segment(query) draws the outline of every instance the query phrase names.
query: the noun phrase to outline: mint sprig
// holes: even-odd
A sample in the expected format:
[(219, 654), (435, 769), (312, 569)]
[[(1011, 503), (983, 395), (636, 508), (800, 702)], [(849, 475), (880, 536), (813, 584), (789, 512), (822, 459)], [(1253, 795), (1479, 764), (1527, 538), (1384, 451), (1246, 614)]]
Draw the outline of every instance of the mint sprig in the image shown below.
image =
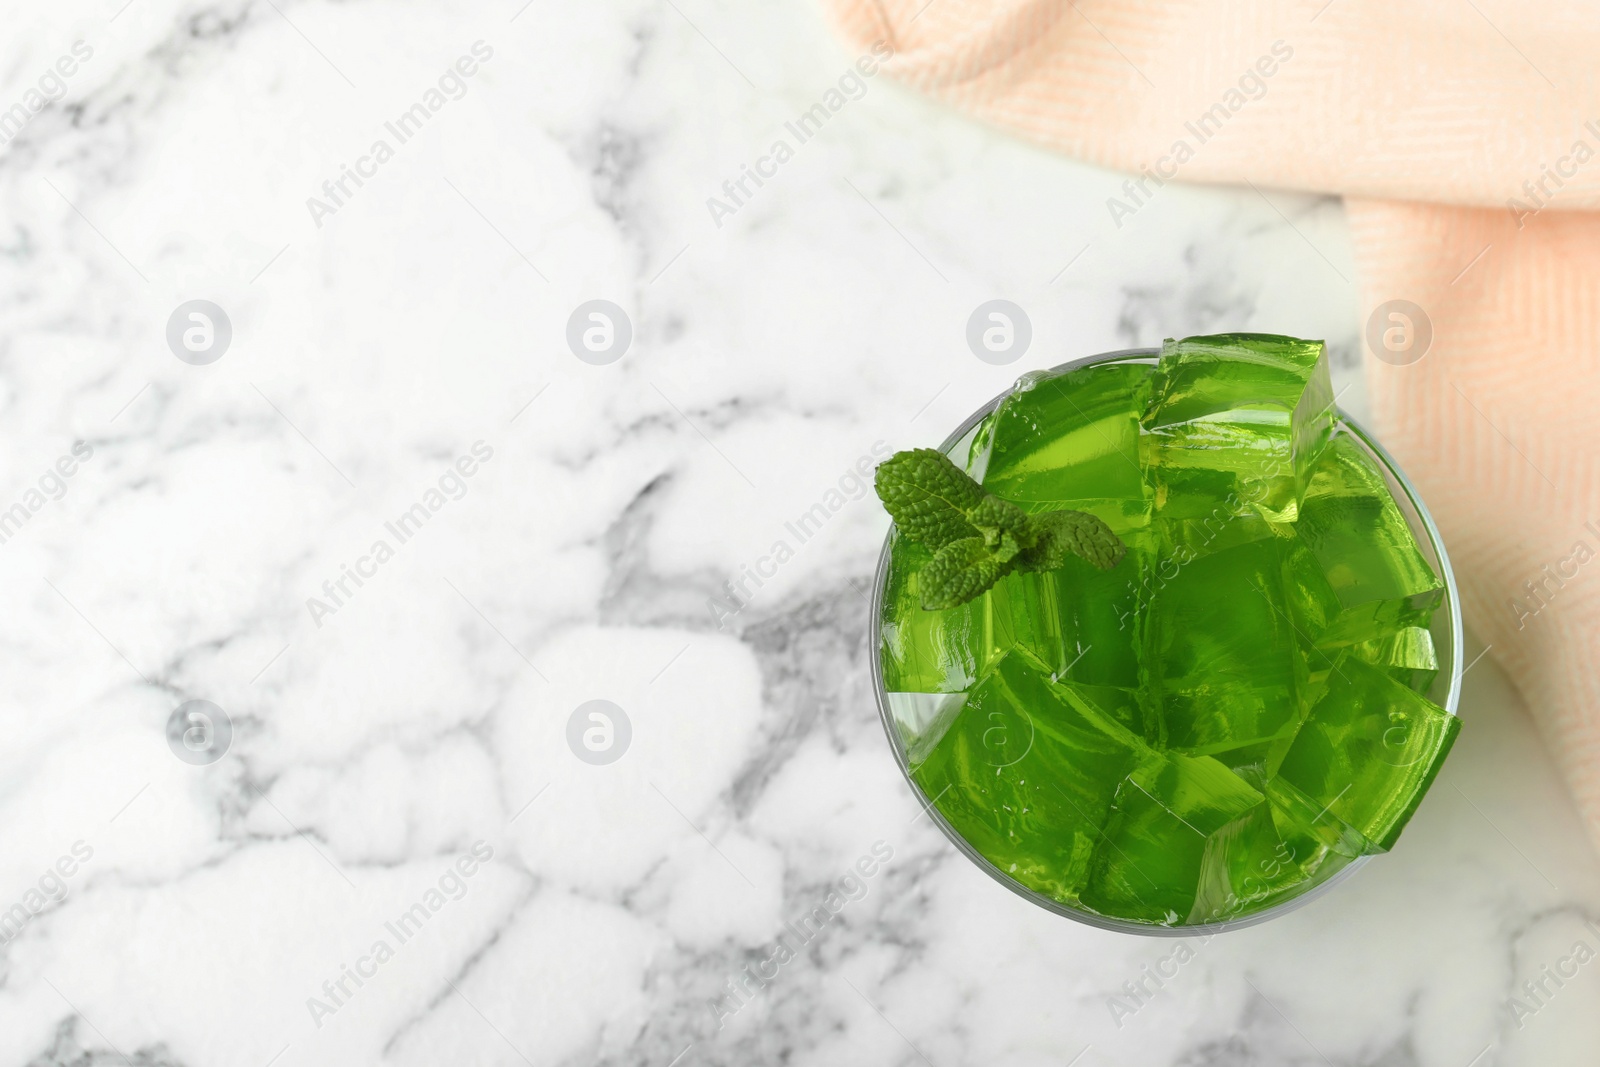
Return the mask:
[(1082, 511), (1060, 510), (1030, 516), (1017, 505), (989, 493), (940, 451), (925, 448), (898, 452), (876, 468), (875, 489), (902, 535), (931, 549), (935, 556), (921, 571), (919, 578), (924, 610), (944, 610), (971, 601), (1013, 571), (1036, 572), (1061, 568), (1069, 556), (1078, 555), (1102, 570), (1117, 565), (1127, 547), (1101, 519)]
[(936, 551), (953, 541), (980, 535), (976, 525), (967, 514), (975, 511), (987, 495), (978, 484), (939, 451), (925, 448), (898, 452), (876, 468), (875, 489), (903, 535)]

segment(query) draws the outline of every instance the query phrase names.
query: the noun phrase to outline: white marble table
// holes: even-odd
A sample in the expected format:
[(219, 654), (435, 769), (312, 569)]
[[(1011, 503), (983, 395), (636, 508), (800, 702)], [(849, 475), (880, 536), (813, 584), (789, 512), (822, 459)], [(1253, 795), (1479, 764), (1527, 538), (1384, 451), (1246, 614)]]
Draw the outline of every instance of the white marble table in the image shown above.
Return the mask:
[[(1118, 228), (1105, 207), (1124, 177), (1052, 157), (852, 69), (808, 3), (444, 4), (73, 0), (12, 7), (0, 58), (0, 516), (5, 679), (0, 764), (0, 1064), (479, 1064), (1382, 1065), (1386, 1067), (1593, 1063), (1600, 968), (1565, 964), (1600, 901), (1597, 862), (1528, 719), (1490, 658), (1468, 673), (1462, 741), (1399, 847), (1333, 894), (1277, 922), (1200, 942), (1132, 1015), (1112, 1005), (1149, 967), (1172, 971), (1176, 942), (1105, 934), (1044, 913), (992, 884), (928, 825), (890, 757), (869, 693), (863, 596), (887, 521), (854, 474), (880, 450), (930, 443), (1024, 369), (1185, 333), (1235, 327), (1328, 337), (1359, 414), (1353, 269), (1338, 203), (1289, 194), (1169, 186)], [(1009, 367), (979, 362), (963, 336), (973, 308), (999, 297), (1027, 310), (1032, 346)], [(587, 363), (568, 350), (568, 319), (593, 299), (622, 308), (632, 336), (619, 360)], [(632, 732), (620, 760), (588, 764), (568, 744), (571, 717), (592, 699), (622, 708)], [(854, 872), (837, 915), (779, 967), (768, 946)], [(1512, 1010), (1523, 983), (1561, 966), (1577, 972), (1529, 1014)], [(842, 81), (840, 107), (803, 140), (788, 128)], [(196, 299), (223, 310), (232, 338), (197, 320), (173, 313)], [(774, 973), (745, 1003), (728, 994), (747, 966)], [(213, 703), (211, 737), (180, 707)]]

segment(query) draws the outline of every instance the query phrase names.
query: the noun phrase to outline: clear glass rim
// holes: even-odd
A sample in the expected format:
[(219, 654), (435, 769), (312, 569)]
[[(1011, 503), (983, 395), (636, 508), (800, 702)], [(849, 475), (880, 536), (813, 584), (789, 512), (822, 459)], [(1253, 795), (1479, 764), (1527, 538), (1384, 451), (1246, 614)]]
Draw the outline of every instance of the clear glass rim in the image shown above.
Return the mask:
[[(892, 527), (880, 551), (871, 603), (868, 636), (873, 686), (882, 725), (901, 771), (926, 814), (956, 848), (981, 869), (1012, 892), (1049, 911), (1099, 929), (1159, 937), (1183, 937), (1212, 934), (1257, 925), (1309, 903), (1341, 884), (1376, 856), (1370, 854), (1357, 857), (1325, 881), (1299, 895), (1241, 918), (1200, 924), (1161, 926), (1091, 913), (1063, 903), (1019, 883), (988, 860), (957, 831), (934, 806), (912, 776), (908, 754), (892, 715), (883, 676), (881, 620), (893, 537)], [(1463, 671), (1461, 651), (1465, 642), (1456, 580), (1440, 533), (1420, 495), (1394, 459), (1365, 428), (1336, 406), (1339, 421), (1379, 458), (1412, 507), (1413, 515), (1406, 516), (1415, 533), (1423, 533), (1445, 589), (1445, 605), (1449, 610), (1450, 674), (1443, 707), (1452, 715), (1458, 714)], [(1043, 373), (1058, 374), (1102, 363), (1143, 361), (1159, 357), (1159, 348), (1133, 348), (1102, 353), (1063, 363)], [(938, 446), (947, 452), (1016, 389), (1015, 382), (971, 414)]]

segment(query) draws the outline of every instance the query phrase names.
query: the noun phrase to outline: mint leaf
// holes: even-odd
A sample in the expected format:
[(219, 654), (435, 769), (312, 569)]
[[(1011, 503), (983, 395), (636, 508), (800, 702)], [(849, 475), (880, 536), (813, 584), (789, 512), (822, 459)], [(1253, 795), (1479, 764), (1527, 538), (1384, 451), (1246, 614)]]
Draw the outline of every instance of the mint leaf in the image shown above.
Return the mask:
[(1065, 510), (1031, 516), (1012, 502), (988, 493), (943, 453), (931, 448), (897, 452), (877, 468), (874, 487), (902, 535), (935, 551), (934, 557), (919, 573), (923, 607), (931, 611), (954, 607), (976, 598), (1013, 570), (1044, 571), (1062, 567), (1070, 555), (1080, 556), (1103, 570), (1117, 565), (1127, 548), (1106, 524), (1089, 513)]
[(927, 448), (898, 452), (877, 467), (874, 488), (903, 535), (936, 551), (955, 540), (984, 536), (968, 518), (968, 513), (983, 503), (985, 494), (978, 484), (941, 452)]
[(941, 610), (954, 607), (976, 598), (1016, 568), (1012, 559), (999, 559), (981, 537), (969, 537), (953, 541), (943, 546), (921, 570), (918, 576), (923, 608), (927, 610)]
[(1112, 568), (1121, 560), (1126, 551), (1126, 546), (1105, 522), (1088, 512), (1061, 510), (1032, 516), (1031, 520), (1037, 539), (1017, 556), (1018, 567), (1026, 571), (1044, 571), (1056, 569), (1064, 565), (1069, 555), (1078, 555), (1103, 571)]
[(1020, 550), (1034, 545), (1039, 536), (1026, 513), (1018, 506), (991, 494), (984, 494), (978, 504), (967, 512), (967, 519), (983, 537), (987, 545), (998, 551), (1005, 545), (1012, 546), (1004, 558), (1010, 558)]

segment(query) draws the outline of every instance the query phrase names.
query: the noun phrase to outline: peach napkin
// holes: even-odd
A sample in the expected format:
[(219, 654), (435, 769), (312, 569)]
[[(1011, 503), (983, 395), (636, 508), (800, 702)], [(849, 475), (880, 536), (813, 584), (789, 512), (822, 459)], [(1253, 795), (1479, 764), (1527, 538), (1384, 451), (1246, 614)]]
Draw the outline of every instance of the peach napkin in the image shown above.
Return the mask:
[(893, 47), (892, 76), (953, 106), (1078, 158), (1130, 172), (1129, 211), (1169, 180), (1243, 183), (1344, 194), (1355, 247), (1375, 430), (1421, 490), (1444, 534), (1459, 579), (1467, 624), (1518, 684), (1598, 843), (1600, 838), (1600, 217), (1600, 122), (1600, 5), (1550, 0), (1078, 0), (822, 0), (847, 47), (863, 53), (880, 40)]

